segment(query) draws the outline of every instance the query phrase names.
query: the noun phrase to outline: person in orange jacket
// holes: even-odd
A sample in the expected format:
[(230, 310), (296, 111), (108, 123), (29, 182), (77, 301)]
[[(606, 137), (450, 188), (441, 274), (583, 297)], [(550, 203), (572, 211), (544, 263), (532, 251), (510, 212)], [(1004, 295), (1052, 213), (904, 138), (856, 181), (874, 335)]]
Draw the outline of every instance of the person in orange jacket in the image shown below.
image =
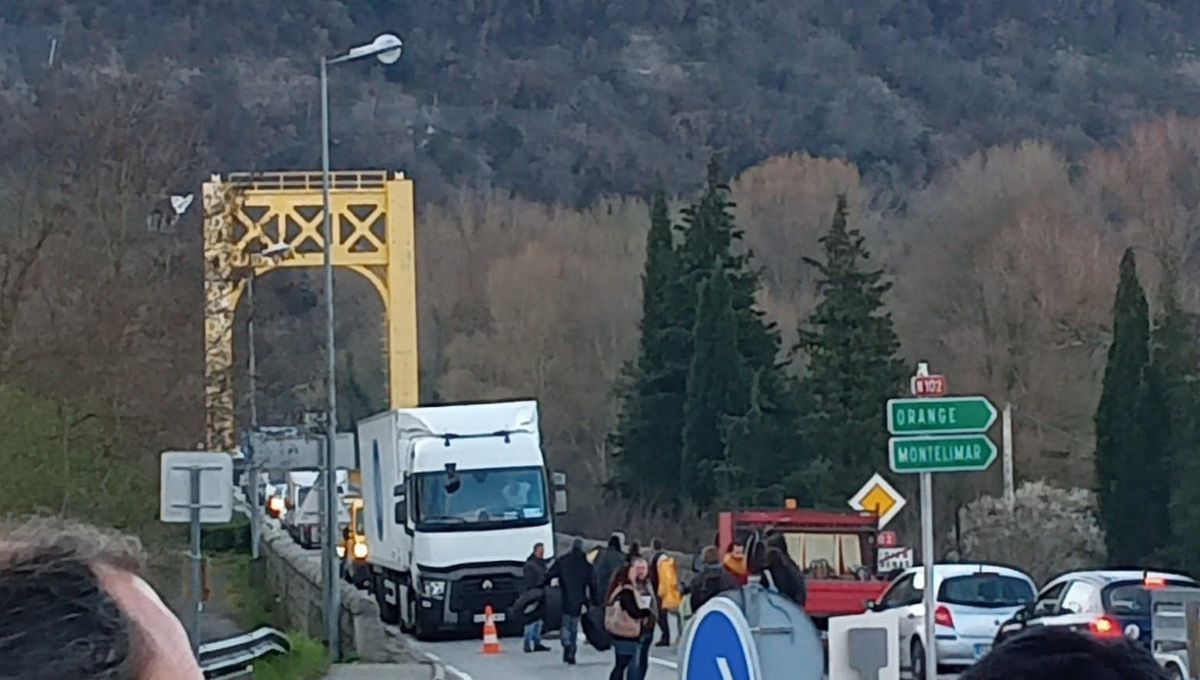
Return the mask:
[(724, 567), (734, 578), (737, 582), (739, 586), (745, 586), (749, 580), (749, 571), (747, 558), (744, 544), (739, 540), (735, 539), (724, 558), (722, 563)]

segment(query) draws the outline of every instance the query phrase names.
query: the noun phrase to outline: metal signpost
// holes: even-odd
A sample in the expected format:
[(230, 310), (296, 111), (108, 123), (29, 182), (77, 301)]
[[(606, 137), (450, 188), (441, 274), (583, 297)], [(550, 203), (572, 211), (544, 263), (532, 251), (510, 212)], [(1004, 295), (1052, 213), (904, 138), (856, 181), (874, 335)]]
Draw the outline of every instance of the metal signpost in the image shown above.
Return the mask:
[(997, 410), (984, 396), (942, 396), (946, 388), (945, 376), (930, 375), (927, 362), (919, 362), (916, 374), (910, 384), (914, 398), (888, 400), (886, 407), (887, 429), (892, 436), (888, 446), (889, 465), (894, 473), (920, 475), (922, 553), (924, 588), (924, 623), (926, 662), (926, 680), (937, 680), (936, 629), (934, 613), (936, 609), (935, 559), (932, 490), (932, 477), (934, 472), (961, 472), (986, 470), (997, 457), (997, 447), (985, 434), (997, 420)]
[(200, 643), (200, 618), (203, 605), (202, 578), (201, 525), (207, 523), (225, 524), (231, 521), (233, 509), (233, 466), (231, 457), (228, 453), (193, 452), (167, 452), (162, 454), (160, 473), (160, 520), (166, 523), (190, 523), (191, 594), (189, 628), (193, 653), (198, 655)]

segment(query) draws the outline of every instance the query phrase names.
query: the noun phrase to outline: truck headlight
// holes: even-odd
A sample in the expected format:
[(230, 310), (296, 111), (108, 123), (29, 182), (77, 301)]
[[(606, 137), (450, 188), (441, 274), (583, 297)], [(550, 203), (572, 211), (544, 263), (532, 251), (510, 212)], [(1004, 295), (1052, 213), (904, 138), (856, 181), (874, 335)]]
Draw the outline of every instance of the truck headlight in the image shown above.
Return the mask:
[(336, 545), (336, 551), (338, 559), (344, 558), (346, 550), (344, 545), (340, 543)]
[(423, 580), (421, 582), (421, 595), (427, 598), (440, 599), (445, 596), (446, 588), (446, 582), (441, 580)]
[(353, 549), (353, 554), (355, 559), (362, 560), (366, 559), (369, 553), (369, 549), (367, 544), (363, 542), (355, 542)]

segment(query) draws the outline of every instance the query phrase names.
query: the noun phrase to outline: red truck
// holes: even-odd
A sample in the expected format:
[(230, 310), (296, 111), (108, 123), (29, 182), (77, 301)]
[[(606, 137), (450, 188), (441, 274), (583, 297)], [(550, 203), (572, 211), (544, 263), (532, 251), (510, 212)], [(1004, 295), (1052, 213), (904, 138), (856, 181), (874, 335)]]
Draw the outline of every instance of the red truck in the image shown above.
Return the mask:
[(877, 560), (878, 518), (870, 513), (805, 510), (801, 509), (777, 509), (723, 512), (719, 514), (719, 546), (725, 551), (736, 538), (744, 542), (752, 536), (765, 536), (768, 532), (784, 534), (791, 558), (805, 571), (807, 590), (806, 611), (820, 629), (825, 629), (828, 617), (864, 613), (867, 601), (876, 600), (888, 585), (876, 571)]

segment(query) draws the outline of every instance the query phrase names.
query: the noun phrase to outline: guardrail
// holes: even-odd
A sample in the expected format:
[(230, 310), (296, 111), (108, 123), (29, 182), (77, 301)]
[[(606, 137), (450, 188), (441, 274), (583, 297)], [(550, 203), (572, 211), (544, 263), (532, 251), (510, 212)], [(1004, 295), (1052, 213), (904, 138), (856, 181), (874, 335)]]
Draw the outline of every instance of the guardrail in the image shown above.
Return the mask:
[(254, 661), (270, 654), (287, 654), (290, 650), (290, 642), (286, 635), (272, 628), (264, 627), (251, 632), (201, 644), (199, 650), (199, 662), (206, 678), (227, 680), (246, 676)]

